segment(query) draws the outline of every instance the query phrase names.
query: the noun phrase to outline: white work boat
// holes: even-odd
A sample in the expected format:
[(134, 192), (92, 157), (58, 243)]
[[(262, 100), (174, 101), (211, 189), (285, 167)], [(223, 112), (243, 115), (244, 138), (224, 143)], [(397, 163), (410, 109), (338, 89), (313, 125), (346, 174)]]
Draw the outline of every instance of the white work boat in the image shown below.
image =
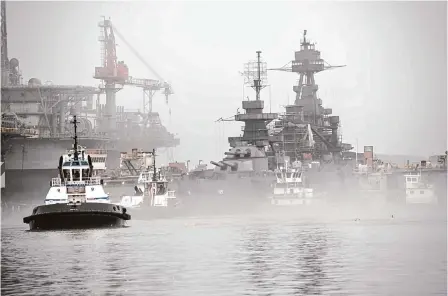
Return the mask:
[(271, 204), (277, 206), (313, 205), (322, 202), (324, 200), (315, 198), (313, 188), (305, 187), (303, 171), (299, 168), (289, 168), (285, 161), (285, 167), (275, 170), (276, 179), (276, 183), (274, 184), (273, 193), (271, 197)]
[(431, 185), (424, 181), (422, 177), (421, 171), (414, 171), (408, 173), (404, 176), (406, 181), (405, 185), (406, 195), (406, 204), (437, 204), (438, 202), (437, 196), (435, 194), (433, 185)]
[(138, 215), (139, 218), (152, 218), (167, 217), (179, 211), (172, 211), (179, 205), (175, 190), (169, 190), (169, 183), (165, 176), (161, 171), (156, 169), (155, 154), (155, 150), (152, 151), (153, 162), (151, 171), (144, 171), (140, 173), (137, 184), (134, 188), (134, 195), (128, 195), (122, 196), (119, 205), (125, 207), (129, 208), (133, 215)]

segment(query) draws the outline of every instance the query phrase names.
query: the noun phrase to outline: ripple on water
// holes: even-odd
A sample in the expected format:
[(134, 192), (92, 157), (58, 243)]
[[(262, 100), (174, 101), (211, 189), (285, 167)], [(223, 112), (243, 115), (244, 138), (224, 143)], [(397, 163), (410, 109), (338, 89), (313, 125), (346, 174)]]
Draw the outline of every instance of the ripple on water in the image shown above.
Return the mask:
[(446, 223), (442, 221), (430, 221), (419, 218), (407, 219), (394, 218), (393, 222), (388, 214), (374, 219), (355, 221), (351, 218), (331, 220), (299, 220), (290, 217), (281, 219), (231, 217), (182, 219), (151, 221), (132, 221), (130, 228), (103, 230), (46, 232), (28, 232), (23, 225), (2, 225), (2, 295), (208, 295), (440, 295), (446, 295)]

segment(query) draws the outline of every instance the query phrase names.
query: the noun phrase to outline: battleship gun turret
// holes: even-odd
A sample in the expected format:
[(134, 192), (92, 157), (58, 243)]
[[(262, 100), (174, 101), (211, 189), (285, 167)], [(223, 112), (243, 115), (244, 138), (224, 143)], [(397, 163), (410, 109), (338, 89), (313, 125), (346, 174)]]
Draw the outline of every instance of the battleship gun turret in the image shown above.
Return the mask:
[(245, 149), (247, 150), (242, 151), (239, 149), (234, 150), (236, 151), (230, 152), (225, 152), (224, 154), (227, 156), (232, 156), (236, 158), (238, 158), (251, 157), (252, 153), (250, 149)]
[(238, 164), (236, 163), (232, 163), (224, 161), (217, 162), (213, 161), (210, 162), (210, 163), (218, 167), (222, 170), (227, 170), (228, 167), (230, 167), (232, 171), (236, 171), (238, 168)]
[(223, 160), (223, 161), (220, 162), (229, 167), (230, 167), (232, 171), (237, 171), (238, 169), (238, 164), (236, 163), (231, 163)]

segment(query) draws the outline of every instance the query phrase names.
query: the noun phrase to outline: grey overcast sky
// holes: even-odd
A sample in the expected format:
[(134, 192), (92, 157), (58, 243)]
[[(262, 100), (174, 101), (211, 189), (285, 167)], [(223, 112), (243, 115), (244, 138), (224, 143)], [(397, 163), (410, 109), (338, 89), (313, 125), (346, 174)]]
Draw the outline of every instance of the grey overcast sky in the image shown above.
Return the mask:
[[(156, 96), (154, 108), (161, 113), (164, 124), (181, 138), (181, 146), (176, 148), (175, 157), (179, 160), (209, 160), (221, 158), (228, 147), (226, 137), (240, 134), (240, 123), (213, 123), (217, 118), (232, 116), (241, 105), (242, 93), (242, 78), (238, 73), (247, 61), (255, 58), (255, 51), (260, 50), (269, 67), (279, 67), (293, 59), (294, 51), (299, 49), (303, 30), (308, 29), (308, 37), (315, 41), (325, 60), (332, 65), (346, 64), (347, 67), (319, 73), (316, 78), (319, 88), (318, 94), (326, 107), (333, 108), (333, 113), (340, 116), (344, 140), (354, 144), (358, 138), (360, 151), (363, 145), (373, 145), (377, 153), (417, 155), (425, 156), (446, 151), (447, 141), (447, 6), (446, 1), (430, 2), (395, 2), (249, 1), (186, 1), (170, 2), (166, 1), (108, 2), (8, 2), (7, 10), (9, 57), (18, 57), (25, 80), (34, 77), (57, 84), (74, 84), (99, 85), (92, 77), (95, 67), (100, 64), (99, 30), (97, 26), (101, 16), (110, 16), (114, 24), (127, 39), (164, 78), (172, 83), (176, 93), (170, 100), (171, 120), (162, 94)], [(281, 106), (293, 101), (294, 95), (292, 88), (298, 77), (295, 73), (268, 72), (270, 87), (263, 90), (262, 97), (265, 101), (265, 111), (269, 111), (271, 100), (273, 112), (284, 112)], [(156, 78), (139, 61), (125, 45), (118, 40), (118, 59), (128, 63), (131, 77)], [(142, 95), (139, 89), (126, 88), (118, 94), (117, 104), (133, 109), (140, 108)], [(248, 88), (244, 93), (254, 98), (254, 92)]]

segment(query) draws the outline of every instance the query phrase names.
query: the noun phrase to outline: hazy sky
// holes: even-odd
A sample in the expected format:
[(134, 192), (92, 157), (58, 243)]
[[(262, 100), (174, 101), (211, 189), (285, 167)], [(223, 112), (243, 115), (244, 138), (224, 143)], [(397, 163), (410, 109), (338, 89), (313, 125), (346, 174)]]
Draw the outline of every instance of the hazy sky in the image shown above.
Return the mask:
[[(346, 64), (347, 67), (319, 73), (315, 78), (319, 86), (318, 94), (326, 107), (333, 108), (333, 114), (340, 115), (344, 140), (355, 144), (357, 139), (361, 150), (364, 145), (373, 145), (378, 153), (426, 155), (442, 153), (447, 148), (447, 5), (446, 1), (432, 2), (360, 2), (200, 1), (169, 1), (108, 2), (8, 2), (7, 10), (9, 58), (18, 57), (25, 80), (34, 77), (57, 84), (71, 84), (98, 85), (99, 81), (93, 80), (94, 67), (100, 65), (99, 22), (102, 16), (110, 16), (114, 24), (127, 39), (164, 78), (172, 83), (175, 93), (170, 100), (171, 120), (162, 94), (156, 95), (154, 109), (160, 112), (164, 124), (181, 138), (181, 145), (176, 148), (175, 157), (180, 161), (188, 159), (195, 162), (199, 159), (207, 161), (220, 158), (227, 149), (227, 137), (239, 135), (241, 128), (239, 123), (213, 123), (217, 118), (232, 116), (241, 105), (243, 79), (238, 73), (247, 61), (255, 58), (255, 51), (260, 50), (269, 67), (280, 67), (293, 59), (295, 50), (299, 49), (303, 30), (308, 29), (308, 37), (315, 41), (324, 59), (332, 65)], [(272, 101), (272, 112), (285, 112), (281, 106), (293, 101), (295, 94), (291, 89), (299, 77), (294, 73), (268, 72), (270, 86), (261, 93), (268, 113)], [(128, 63), (131, 77), (156, 78), (118, 38), (118, 59)], [(117, 104), (134, 109), (141, 107), (142, 91), (128, 87), (118, 93)], [(254, 97), (253, 89), (247, 88), (245, 94)]]

